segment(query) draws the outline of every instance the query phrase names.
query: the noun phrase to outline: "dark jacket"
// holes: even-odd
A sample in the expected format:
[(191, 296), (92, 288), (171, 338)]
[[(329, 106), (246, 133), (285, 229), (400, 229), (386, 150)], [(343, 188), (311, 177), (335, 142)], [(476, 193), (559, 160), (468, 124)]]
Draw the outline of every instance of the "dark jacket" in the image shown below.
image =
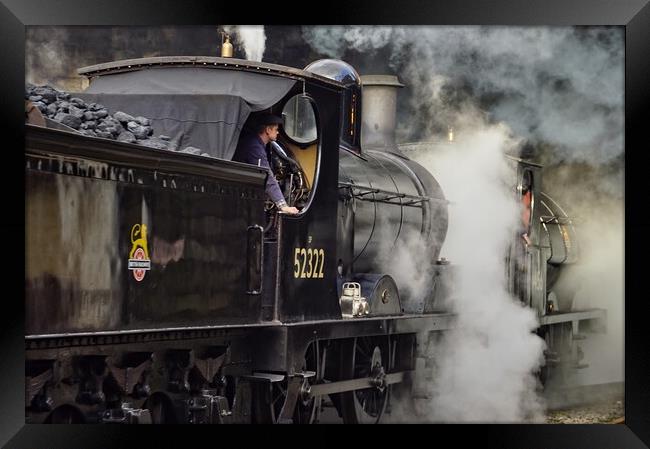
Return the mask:
[(268, 168), (269, 173), (266, 184), (266, 193), (274, 203), (284, 202), (284, 197), (277, 181), (270, 167), (265, 146), (263, 142), (258, 135), (243, 131), (232, 160)]

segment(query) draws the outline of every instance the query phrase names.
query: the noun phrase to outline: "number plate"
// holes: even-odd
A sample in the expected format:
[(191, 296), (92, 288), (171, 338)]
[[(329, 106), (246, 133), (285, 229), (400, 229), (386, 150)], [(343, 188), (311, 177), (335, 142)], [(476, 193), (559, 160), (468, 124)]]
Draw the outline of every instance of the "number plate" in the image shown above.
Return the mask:
[(315, 279), (324, 277), (324, 267), (325, 251), (320, 248), (312, 248), (296, 247), (294, 250), (294, 278), (298, 278)]

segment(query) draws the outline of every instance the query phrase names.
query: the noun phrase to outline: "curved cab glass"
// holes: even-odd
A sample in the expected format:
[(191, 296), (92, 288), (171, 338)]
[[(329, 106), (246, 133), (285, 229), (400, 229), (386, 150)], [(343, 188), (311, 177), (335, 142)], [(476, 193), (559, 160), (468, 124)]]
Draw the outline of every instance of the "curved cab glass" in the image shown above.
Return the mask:
[(284, 118), (284, 129), (288, 138), (301, 145), (306, 145), (315, 141), (317, 137), (316, 115), (310, 98), (304, 95), (300, 94), (293, 97), (285, 104), (282, 114)]

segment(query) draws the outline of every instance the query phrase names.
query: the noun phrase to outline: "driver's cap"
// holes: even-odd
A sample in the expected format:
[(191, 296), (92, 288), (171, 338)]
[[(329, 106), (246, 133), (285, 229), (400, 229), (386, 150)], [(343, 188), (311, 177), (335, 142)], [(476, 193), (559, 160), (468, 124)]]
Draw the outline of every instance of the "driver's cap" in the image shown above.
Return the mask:
[(256, 123), (259, 125), (266, 125), (264, 126), (273, 125), (283, 125), (283, 118), (269, 113), (266, 113), (261, 115), (257, 118)]

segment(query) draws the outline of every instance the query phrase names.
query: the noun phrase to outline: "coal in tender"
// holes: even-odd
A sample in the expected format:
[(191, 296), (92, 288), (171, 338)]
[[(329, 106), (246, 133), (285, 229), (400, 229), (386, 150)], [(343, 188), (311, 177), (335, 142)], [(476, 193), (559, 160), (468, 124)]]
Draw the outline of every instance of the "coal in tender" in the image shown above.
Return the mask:
[(56, 103), (50, 103), (46, 108), (46, 112), (48, 116), (52, 117), (57, 114), (58, 107)]
[(151, 125), (151, 121), (147, 118), (146, 117), (138, 116), (139, 117), (135, 117), (134, 121), (143, 126), (149, 126)]
[(163, 150), (169, 150), (169, 143), (157, 137), (153, 137), (147, 139), (138, 141), (139, 144), (145, 146), (152, 148)]
[(80, 119), (83, 119), (84, 117), (84, 110), (81, 109), (71, 104), (68, 110), (70, 115), (72, 115)]
[(202, 151), (201, 149), (192, 146), (188, 146), (188, 147), (183, 148), (180, 152), (188, 154), (200, 155)]
[(54, 120), (61, 123), (74, 129), (79, 129), (82, 122), (81, 119), (70, 114), (61, 112), (54, 117)]
[[(56, 90), (50, 86), (36, 86), (29, 84), (26, 87), (25, 99), (29, 99), (48, 117), (70, 127), (87, 136), (109, 139), (148, 147), (163, 150), (176, 151), (179, 144), (178, 140), (165, 135), (153, 136), (154, 132), (151, 119), (143, 116), (134, 116), (122, 111), (118, 111), (113, 114), (102, 104), (94, 102), (86, 102), (78, 97), (72, 97), (69, 93)], [(180, 151), (189, 154), (210, 156), (201, 149), (190, 146)]]
[(33, 102), (33, 105), (38, 108), (41, 113), (47, 113), (47, 105), (44, 103), (40, 101), (35, 101), (37, 102)]
[(141, 140), (147, 138), (153, 130), (149, 127), (143, 126), (134, 121), (127, 122), (127, 128), (136, 138)]
[(49, 103), (53, 102), (57, 100), (57, 91), (49, 86), (44, 86), (42, 87), (37, 87), (33, 89), (32, 94), (36, 96), (40, 96)]
[(70, 104), (69, 102), (65, 101), (61, 101), (57, 103), (58, 109), (63, 112), (69, 112)]
[(82, 109), (86, 109), (87, 107), (86, 103), (81, 99), (76, 97), (69, 99), (69, 102), (78, 108)]
[(113, 117), (117, 120), (122, 123), (127, 123), (135, 120), (134, 117), (121, 111), (118, 111), (113, 114)]
[(117, 139), (118, 141), (130, 143), (135, 143), (136, 139), (132, 132), (127, 131), (123, 131), (118, 135)]

